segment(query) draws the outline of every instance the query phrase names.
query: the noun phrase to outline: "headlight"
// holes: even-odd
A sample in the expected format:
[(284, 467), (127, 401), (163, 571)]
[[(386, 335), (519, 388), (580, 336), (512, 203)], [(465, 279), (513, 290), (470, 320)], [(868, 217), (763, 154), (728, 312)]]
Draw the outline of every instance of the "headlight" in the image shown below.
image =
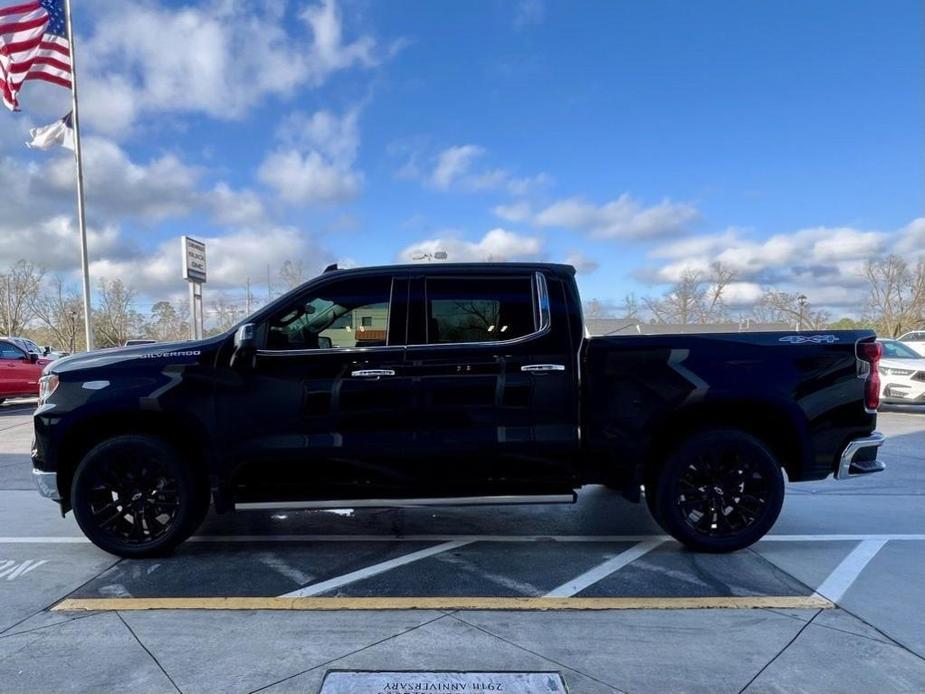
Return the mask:
[(55, 391), (59, 384), (59, 377), (55, 374), (48, 374), (43, 376), (39, 380), (39, 399), (38, 404), (43, 405)]

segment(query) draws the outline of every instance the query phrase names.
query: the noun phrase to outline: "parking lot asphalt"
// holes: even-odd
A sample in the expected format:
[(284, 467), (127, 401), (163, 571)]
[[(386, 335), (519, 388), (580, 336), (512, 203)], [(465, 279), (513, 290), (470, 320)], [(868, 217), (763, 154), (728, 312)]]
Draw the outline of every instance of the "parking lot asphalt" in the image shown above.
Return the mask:
[(871, 478), (790, 485), (780, 520), (765, 541), (733, 555), (695, 555), (665, 537), (644, 509), (601, 487), (585, 488), (574, 505), (321, 511), (252, 511), (209, 517), (198, 535), (167, 559), (132, 561), (116, 559), (85, 542), (71, 516), (62, 519), (54, 505), (33, 492), (30, 469), (31, 405), (13, 402), (0, 406), (0, 691), (105, 691), (118, 688), (142, 692), (317, 692), (326, 670), (560, 670), (571, 692), (924, 692), (925, 684), (925, 413), (907, 408), (881, 413), (878, 428), (890, 437), (881, 452), (888, 470)]

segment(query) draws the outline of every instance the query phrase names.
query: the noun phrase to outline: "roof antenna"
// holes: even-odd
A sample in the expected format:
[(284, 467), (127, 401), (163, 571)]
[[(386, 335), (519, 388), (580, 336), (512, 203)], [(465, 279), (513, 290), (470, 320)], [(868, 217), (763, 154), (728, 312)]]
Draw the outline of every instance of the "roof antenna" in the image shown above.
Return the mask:
[(324, 268), (323, 273), (327, 273), (331, 272), (336, 271), (339, 269), (337, 263), (333, 263)]

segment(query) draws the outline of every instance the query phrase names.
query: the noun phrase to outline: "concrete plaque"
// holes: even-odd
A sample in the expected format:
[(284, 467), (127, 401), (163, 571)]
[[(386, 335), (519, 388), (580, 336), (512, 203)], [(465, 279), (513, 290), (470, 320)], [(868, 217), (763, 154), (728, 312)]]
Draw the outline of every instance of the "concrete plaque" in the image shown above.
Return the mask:
[(327, 671), (319, 694), (496, 694), (567, 694), (566, 686), (559, 672), (501, 672), (419, 671)]

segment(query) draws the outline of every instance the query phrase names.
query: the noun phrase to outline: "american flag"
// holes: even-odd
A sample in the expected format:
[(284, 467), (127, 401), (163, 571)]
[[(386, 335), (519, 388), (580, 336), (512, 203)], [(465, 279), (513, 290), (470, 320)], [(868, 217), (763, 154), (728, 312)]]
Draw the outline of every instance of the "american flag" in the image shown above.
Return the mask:
[(69, 88), (71, 87), (71, 61), (64, 0), (34, 0), (0, 9), (0, 91), (5, 105), (12, 110), (18, 110), (17, 95), (23, 83), (31, 79), (40, 79)]

